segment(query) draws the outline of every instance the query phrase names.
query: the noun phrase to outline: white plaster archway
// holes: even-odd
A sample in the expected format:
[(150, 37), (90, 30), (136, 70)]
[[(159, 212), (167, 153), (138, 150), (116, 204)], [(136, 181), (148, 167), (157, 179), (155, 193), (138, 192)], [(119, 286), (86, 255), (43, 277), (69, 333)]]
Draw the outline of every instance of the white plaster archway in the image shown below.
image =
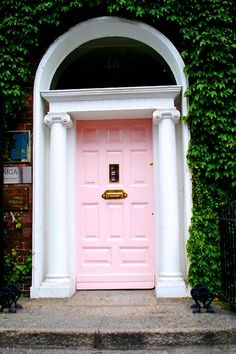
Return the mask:
[[(75, 219), (75, 150), (76, 140), (74, 128), (59, 128), (59, 123), (53, 133), (45, 124), (51, 125), (53, 119), (62, 121), (63, 125), (68, 123), (68, 119), (79, 119), (79, 113), (87, 114), (87, 120), (92, 118), (101, 111), (106, 112), (109, 119), (109, 112), (118, 110), (121, 118), (132, 116), (132, 111), (135, 104), (135, 114), (141, 117), (149, 115), (158, 110), (154, 117), (155, 121), (164, 117), (171, 116), (175, 109), (174, 104), (174, 97), (181, 91), (181, 115), (186, 115), (188, 110), (187, 101), (183, 94), (188, 84), (187, 79), (183, 72), (184, 64), (177, 50), (169, 40), (155, 29), (143, 23), (112, 17), (103, 17), (86, 21), (74, 27), (56, 40), (46, 52), (40, 63), (35, 77), (34, 96), (34, 130), (33, 225), (33, 267), (31, 297), (61, 297), (70, 296), (75, 290), (75, 244), (76, 240)], [(94, 39), (114, 36), (125, 37), (140, 41), (151, 47), (161, 55), (168, 64), (174, 75), (177, 85), (175, 94), (171, 93), (171, 88), (131, 88), (127, 89), (79, 90), (72, 92), (53, 92), (49, 90), (52, 79), (59, 65), (72, 51), (84, 43)], [(179, 287), (172, 286), (171, 279), (164, 279), (161, 289), (156, 292), (161, 296), (182, 296), (186, 294), (183, 284), (183, 280), (186, 275), (186, 260), (185, 247), (191, 215), (191, 184), (189, 172), (186, 161), (186, 156), (189, 139), (189, 132), (187, 126), (181, 123), (178, 128), (177, 148), (181, 166), (176, 172), (181, 182), (178, 186), (179, 194), (178, 207), (181, 211), (177, 218), (181, 225), (180, 253), (182, 261)], [(55, 185), (54, 196), (57, 188), (61, 188), (63, 182), (63, 199), (59, 202), (67, 207), (58, 210), (64, 222), (64, 231), (66, 238), (55, 252), (61, 252), (62, 272), (66, 269), (66, 274), (60, 274), (57, 279), (49, 276), (50, 259), (53, 247), (50, 233), (60, 232), (59, 228), (49, 231), (53, 223), (51, 219), (56, 216), (49, 210), (52, 196), (51, 186)], [(68, 173), (54, 171), (58, 164), (52, 161), (52, 157), (56, 155), (51, 142), (59, 137), (63, 140), (61, 153), (64, 160), (64, 168)], [(158, 141), (158, 129), (154, 128), (154, 141)], [(59, 267), (58, 256), (51, 268)], [(159, 233), (159, 221), (157, 220), (156, 232)], [(78, 105), (84, 101), (84, 108)], [(49, 109), (45, 103), (45, 99), (49, 104)], [(44, 117), (50, 111), (44, 123)], [(64, 262), (63, 254), (68, 258)], [(125, 96), (126, 103), (121, 103)], [(102, 103), (100, 108), (95, 104)], [(157, 150), (158, 145), (153, 143)], [(67, 102), (71, 102), (69, 108)], [(69, 117), (64, 115), (70, 113)]]

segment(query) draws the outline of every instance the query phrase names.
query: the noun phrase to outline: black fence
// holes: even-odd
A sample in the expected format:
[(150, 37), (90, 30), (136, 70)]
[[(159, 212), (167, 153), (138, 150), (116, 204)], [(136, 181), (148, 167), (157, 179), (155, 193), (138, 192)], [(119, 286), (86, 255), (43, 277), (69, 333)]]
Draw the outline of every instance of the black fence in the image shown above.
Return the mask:
[(230, 203), (225, 205), (221, 208), (220, 215), (220, 224), (221, 246), (221, 261), (222, 283), (222, 292), (223, 298), (231, 304), (232, 310), (236, 311), (236, 304), (235, 300), (236, 294), (236, 201)]

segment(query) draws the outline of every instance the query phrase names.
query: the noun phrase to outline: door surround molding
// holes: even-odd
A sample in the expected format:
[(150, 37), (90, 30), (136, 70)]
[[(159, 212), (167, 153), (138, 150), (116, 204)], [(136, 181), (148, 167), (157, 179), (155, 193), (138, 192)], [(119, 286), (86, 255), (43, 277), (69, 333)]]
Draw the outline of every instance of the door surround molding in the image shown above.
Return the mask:
[(82, 119), (82, 120), (103, 119), (122, 119), (143, 118), (152, 117), (152, 113), (157, 109), (166, 109), (175, 107), (174, 102), (175, 98), (179, 97), (182, 90), (182, 86), (173, 85), (168, 86), (156, 86), (134, 87), (127, 87), (96, 89), (62, 90), (49, 90), (41, 91), (41, 95), (43, 98), (49, 105), (48, 111), (53, 113), (62, 112), (69, 113), (71, 118), (75, 120)]
[[(76, 137), (74, 119), (111, 119), (111, 117), (122, 119), (131, 118), (153, 118), (153, 111), (164, 112), (162, 128), (167, 125), (167, 110), (170, 117), (176, 108), (174, 100), (176, 96), (181, 96), (181, 115), (185, 115), (187, 111), (187, 102), (182, 93), (187, 88), (187, 80), (183, 72), (184, 64), (178, 52), (169, 40), (153, 28), (142, 23), (111, 17), (105, 17), (87, 21), (73, 28), (58, 39), (49, 49), (41, 61), (35, 78), (34, 95), (34, 141), (33, 228), (33, 273), (31, 291), (31, 297), (64, 297), (72, 295), (76, 289), (75, 282), (75, 258), (76, 226), (74, 221), (76, 217), (74, 188), (76, 172), (75, 165)], [(63, 59), (76, 47), (89, 40), (107, 36), (107, 32), (112, 36), (123, 36), (139, 40), (151, 46), (161, 54), (169, 65), (176, 79), (177, 86), (116, 88), (100, 89), (51, 91), (49, 88), (54, 74)], [(172, 132), (177, 130), (177, 145), (178, 155), (181, 162), (181, 169), (176, 170), (176, 176), (182, 181), (178, 187), (178, 192), (181, 196), (177, 203), (184, 209), (177, 218), (181, 225), (182, 236), (178, 240), (180, 247), (181, 271), (173, 274), (174, 280), (167, 274), (163, 273), (159, 283), (162, 287), (158, 290), (158, 274), (159, 264), (156, 262), (156, 291), (158, 296), (182, 296), (187, 295), (183, 279), (186, 275), (187, 263), (185, 250), (191, 214), (191, 183), (186, 161), (186, 156), (189, 139), (188, 127), (182, 123), (178, 123)], [(160, 186), (156, 183), (158, 174), (158, 136), (160, 129), (160, 124), (153, 124), (154, 168), (155, 195), (159, 192)], [(57, 240), (57, 233), (60, 229), (52, 231), (51, 226), (58, 219), (58, 215), (62, 215), (63, 228), (66, 238), (58, 248), (62, 265), (53, 250), (53, 245)], [(60, 203), (53, 199), (59, 190), (63, 182), (63, 194), (64, 208), (59, 208)], [(60, 153), (63, 159), (52, 162), (57, 150), (56, 141), (60, 147)], [(159, 234), (160, 224), (157, 216), (156, 221), (156, 234)], [(61, 269), (55, 276), (48, 271), (55, 270), (57, 266)], [(69, 123), (62, 122), (66, 112), (70, 116), (66, 118)], [(156, 259), (159, 259), (157, 242)], [(54, 182), (54, 194), (50, 191)], [(63, 160), (64, 166), (58, 167)], [(50, 117), (50, 124), (45, 121)], [(57, 207), (53, 209), (49, 205)]]

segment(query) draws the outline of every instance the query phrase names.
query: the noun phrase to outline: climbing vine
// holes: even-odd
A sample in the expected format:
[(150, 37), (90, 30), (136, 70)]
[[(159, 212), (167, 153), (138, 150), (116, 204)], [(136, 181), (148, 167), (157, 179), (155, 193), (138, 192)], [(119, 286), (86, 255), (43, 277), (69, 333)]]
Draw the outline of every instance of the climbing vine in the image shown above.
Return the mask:
[(22, 258), (20, 254), (20, 251), (18, 247), (16, 247), (4, 252), (4, 268), (5, 272), (4, 277), (4, 282), (7, 284), (13, 284), (17, 285), (20, 289), (24, 289), (25, 285), (28, 282), (31, 275), (32, 263), (32, 256), (30, 255), (26, 256), (23, 263)]
[(5, 213), (3, 232), (4, 241), (5, 245), (3, 261), (4, 275), (3, 283), (7, 285), (10, 284), (14, 284), (18, 286), (22, 291), (28, 285), (31, 274), (32, 264), (32, 258), (31, 253), (23, 256), (22, 255), (23, 252), (17, 244), (12, 247), (12, 234), (16, 234), (21, 232), (23, 227), (22, 220), (22, 212), (15, 213), (9, 212), (11, 213)]
[(193, 213), (187, 250), (190, 259), (189, 282), (193, 285), (204, 280), (212, 290), (218, 291), (220, 284), (220, 259), (219, 236), (217, 217), (217, 207), (227, 199), (235, 198), (235, 164), (236, 128), (234, 92), (236, 79), (234, 62), (235, 34), (233, 23), (235, 9), (234, 0), (161, 0), (157, 1), (133, 0), (52, 0), (2, 0), (0, 7), (1, 16), (0, 31), (0, 89), (4, 98), (4, 120), (6, 128), (13, 121), (20, 118), (24, 110), (28, 93), (28, 87), (32, 87), (32, 83), (36, 68), (48, 45), (63, 32), (73, 25), (88, 18), (104, 15), (114, 15), (141, 20), (157, 28), (171, 39), (180, 52), (185, 62), (190, 85), (185, 95), (189, 97), (189, 115), (183, 118), (190, 128), (191, 142), (188, 154), (189, 166), (192, 174), (193, 192)]

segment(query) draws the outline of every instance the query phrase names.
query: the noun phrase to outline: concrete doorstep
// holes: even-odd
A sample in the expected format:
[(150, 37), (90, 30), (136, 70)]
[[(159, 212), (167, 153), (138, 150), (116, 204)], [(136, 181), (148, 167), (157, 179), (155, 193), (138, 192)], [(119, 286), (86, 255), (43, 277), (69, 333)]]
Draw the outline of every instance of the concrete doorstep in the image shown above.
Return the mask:
[(112, 350), (133, 349), (157, 349), (161, 346), (222, 345), (229, 345), (236, 344), (236, 315), (222, 305), (217, 303), (213, 305), (215, 310), (213, 314), (207, 313), (203, 309), (201, 314), (194, 315), (190, 307), (193, 302), (192, 298), (156, 298), (154, 290), (127, 290), (119, 291), (79, 291), (73, 297), (65, 299), (24, 299), (19, 302), (24, 307), (15, 314), (6, 312), (0, 313), (0, 347), (54, 348), (87, 349), (108, 349)]

